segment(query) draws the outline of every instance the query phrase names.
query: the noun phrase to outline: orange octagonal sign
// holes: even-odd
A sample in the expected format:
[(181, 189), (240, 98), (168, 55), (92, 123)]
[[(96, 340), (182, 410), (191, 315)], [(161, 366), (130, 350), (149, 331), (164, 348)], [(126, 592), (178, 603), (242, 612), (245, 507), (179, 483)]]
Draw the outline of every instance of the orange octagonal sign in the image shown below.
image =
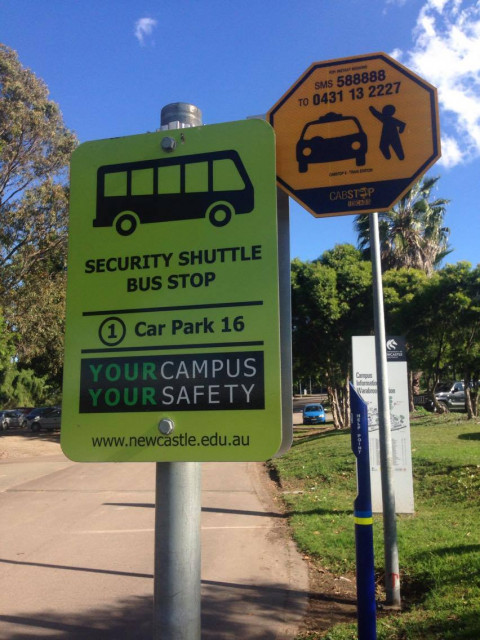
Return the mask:
[(314, 63), (268, 112), (267, 119), (275, 129), (277, 150), (277, 179), (279, 186), (316, 217), (388, 211), (440, 156), (440, 142), (437, 95), (434, 87), (385, 53), (376, 53), (330, 61)]

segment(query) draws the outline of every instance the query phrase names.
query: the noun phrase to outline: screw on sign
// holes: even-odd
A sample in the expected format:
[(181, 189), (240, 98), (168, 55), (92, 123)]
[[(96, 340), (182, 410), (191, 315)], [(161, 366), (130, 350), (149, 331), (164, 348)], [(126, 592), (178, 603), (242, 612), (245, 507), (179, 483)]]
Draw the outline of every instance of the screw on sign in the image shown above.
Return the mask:
[(436, 89), (427, 82), (386, 54), (377, 53), (312, 64), (268, 112), (267, 118), (275, 130), (277, 149), (277, 181), (283, 189), (316, 217), (388, 210), (440, 156), (440, 140)]

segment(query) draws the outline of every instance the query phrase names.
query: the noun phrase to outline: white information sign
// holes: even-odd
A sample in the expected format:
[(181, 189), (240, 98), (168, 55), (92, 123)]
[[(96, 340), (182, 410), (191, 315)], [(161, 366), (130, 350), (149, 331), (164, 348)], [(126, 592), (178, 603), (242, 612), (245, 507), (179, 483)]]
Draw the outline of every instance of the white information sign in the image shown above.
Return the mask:
[[(389, 389), (393, 465), (396, 513), (414, 513), (414, 503), (409, 413), (407, 366), (404, 339), (397, 337), (389, 337), (386, 344), (387, 356), (387, 370)], [(352, 338), (353, 372), (353, 383), (356, 389), (368, 406), (370, 462), (371, 472), (372, 506), (374, 512), (382, 512), (382, 498), (380, 460), (380, 451), (375, 340), (374, 336), (358, 336)]]

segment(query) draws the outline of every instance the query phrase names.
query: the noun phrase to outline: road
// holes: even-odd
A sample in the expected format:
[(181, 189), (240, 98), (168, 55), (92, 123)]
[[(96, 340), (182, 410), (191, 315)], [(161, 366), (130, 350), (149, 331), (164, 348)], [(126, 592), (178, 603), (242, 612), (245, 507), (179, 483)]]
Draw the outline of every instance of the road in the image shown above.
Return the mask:
[[(152, 616), (154, 525), (154, 463), (126, 463), (83, 464), (70, 462), (61, 453), (55, 439), (42, 456), (1, 457), (8, 436), (0, 437), (0, 640), (35, 638), (104, 639), (144, 639), (152, 637)], [(308, 591), (307, 569), (288, 536), (283, 514), (273, 499), (262, 463), (208, 463), (202, 465), (202, 640), (274, 639), (283, 640), (294, 638), (306, 610)], [(25, 434), (25, 445), (35, 451), (35, 443), (49, 436), (29, 437)]]

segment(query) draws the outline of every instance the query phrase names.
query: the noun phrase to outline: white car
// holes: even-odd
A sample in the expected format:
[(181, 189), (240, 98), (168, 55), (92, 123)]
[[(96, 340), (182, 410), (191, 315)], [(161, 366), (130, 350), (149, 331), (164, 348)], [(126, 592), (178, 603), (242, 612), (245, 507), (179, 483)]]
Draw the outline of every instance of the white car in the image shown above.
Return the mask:
[(0, 413), (0, 428), (4, 430), (12, 428), (24, 428), (27, 426), (27, 422), (26, 417), (22, 411), (14, 409), (15, 410), (5, 410)]

